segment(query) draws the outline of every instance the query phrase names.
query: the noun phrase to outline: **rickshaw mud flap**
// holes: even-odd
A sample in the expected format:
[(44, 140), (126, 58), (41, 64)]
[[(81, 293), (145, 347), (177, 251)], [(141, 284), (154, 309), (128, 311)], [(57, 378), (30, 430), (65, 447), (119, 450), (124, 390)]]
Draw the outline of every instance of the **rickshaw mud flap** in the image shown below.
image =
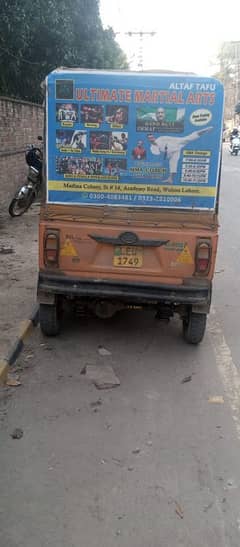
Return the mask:
[(143, 302), (150, 303), (167, 302), (191, 305), (209, 305), (211, 300), (211, 286), (210, 282), (204, 286), (178, 285), (156, 284), (149, 284), (141, 282), (118, 282), (106, 280), (89, 280), (70, 278), (55, 275), (51, 275), (40, 273), (38, 283), (38, 299), (41, 303), (49, 297), (51, 299), (51, 295), (58, 295), (74, 297), (102, 298), (107, 299), (117, 299), (134, 302)]

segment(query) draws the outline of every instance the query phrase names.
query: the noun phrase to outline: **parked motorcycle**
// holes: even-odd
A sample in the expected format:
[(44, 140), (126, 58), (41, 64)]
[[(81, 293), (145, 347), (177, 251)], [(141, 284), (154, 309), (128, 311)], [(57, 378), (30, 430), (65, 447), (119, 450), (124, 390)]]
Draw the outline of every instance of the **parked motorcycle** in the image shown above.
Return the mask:
[[(43, 155), (42, 150), (38, 147), (32, 145), (27, 148), (25, 155), (25, 160), (29, 167), (28, 172), (27, 179), (26, 183), (19, 188), (15, 194), (9, 206), (9, 214), (13, 217), (20, 216), (27, 211), (37, 197), (39, 193), (42, 181), (42, 171)], [(40, 136), (37, 140), (42, 140)]]

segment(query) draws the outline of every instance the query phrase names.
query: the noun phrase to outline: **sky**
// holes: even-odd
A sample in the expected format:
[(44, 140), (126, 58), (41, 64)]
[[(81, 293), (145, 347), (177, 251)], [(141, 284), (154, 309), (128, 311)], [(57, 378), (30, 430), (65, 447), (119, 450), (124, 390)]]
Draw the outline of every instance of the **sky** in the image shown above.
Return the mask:
[(111, 26), (117, 34), (116, 38), (122, 48), (126, 53), (132, 69), (137, 69), (139, 62), (139, 37), (128, 37), (125, 33), (131, 31), (156, 32), (156, 36), (146, 36), (143, 41), (143, 69), (163, 69), (192, 72), (202, 75), (210, 75), (217, 71), (217, 64), (216, 60), (220, 45), (224, 41), (240, 40), (240, 0), (234, 0), (228, 2), (216, 0), (100, 0), (100, 12), (104, 27)]

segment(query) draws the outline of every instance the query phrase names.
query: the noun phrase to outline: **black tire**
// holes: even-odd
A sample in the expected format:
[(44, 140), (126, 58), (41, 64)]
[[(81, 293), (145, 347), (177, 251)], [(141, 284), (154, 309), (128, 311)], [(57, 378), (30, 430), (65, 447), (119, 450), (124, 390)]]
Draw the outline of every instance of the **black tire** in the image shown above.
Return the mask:
[(56, 304), (52, 305), (46, 304), (40, 304), (39, 314), (39, 318), (40, 326), (42, 333), (47, 336), (55, 336), (59, 334), (60, 328), (60, 321), (58, 308)]
[[(31, 191), (27, 197), (26, 200), (22, 200), (23, 205), (21, 208), (21, 202), (22, 201), (17, 198), (13, 198), (13, 199), (10, 204), (8, 209), (10, 216), (15, 217), (21, 216), (23, 214), (27, 211), (34, 201), (35, 195), (33, 191)], [(18, 207), (18, 204), (20, 204), (20, 207)]]
[(200, 343), (203, 339), (205, 333), (207, 320), (207, 314), (202, 314), (190, 312), (188, 318), (183, 320), (183, 335), (184, 339), (187, 343), (196, 345)]

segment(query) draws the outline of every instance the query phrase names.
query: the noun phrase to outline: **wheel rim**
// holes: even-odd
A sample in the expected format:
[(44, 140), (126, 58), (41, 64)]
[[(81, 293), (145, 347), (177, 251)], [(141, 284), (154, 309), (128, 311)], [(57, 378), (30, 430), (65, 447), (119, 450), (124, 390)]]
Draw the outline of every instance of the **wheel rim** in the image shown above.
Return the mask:
[(27, 195), (21, 198), (15, 198), (10, 206), (13, 216), (19, 216), (23, 214), (30, 206), (32, 203), (34, 199), (34, 193), (29, 189)]
[(20, 200), (15, 200), (12, 205), (12, 211), (14, 215), (15, 216), (19, 216), (23, 214), (26, 209), (28, 204), (28, 200), (27, 199), (24, 199)]

